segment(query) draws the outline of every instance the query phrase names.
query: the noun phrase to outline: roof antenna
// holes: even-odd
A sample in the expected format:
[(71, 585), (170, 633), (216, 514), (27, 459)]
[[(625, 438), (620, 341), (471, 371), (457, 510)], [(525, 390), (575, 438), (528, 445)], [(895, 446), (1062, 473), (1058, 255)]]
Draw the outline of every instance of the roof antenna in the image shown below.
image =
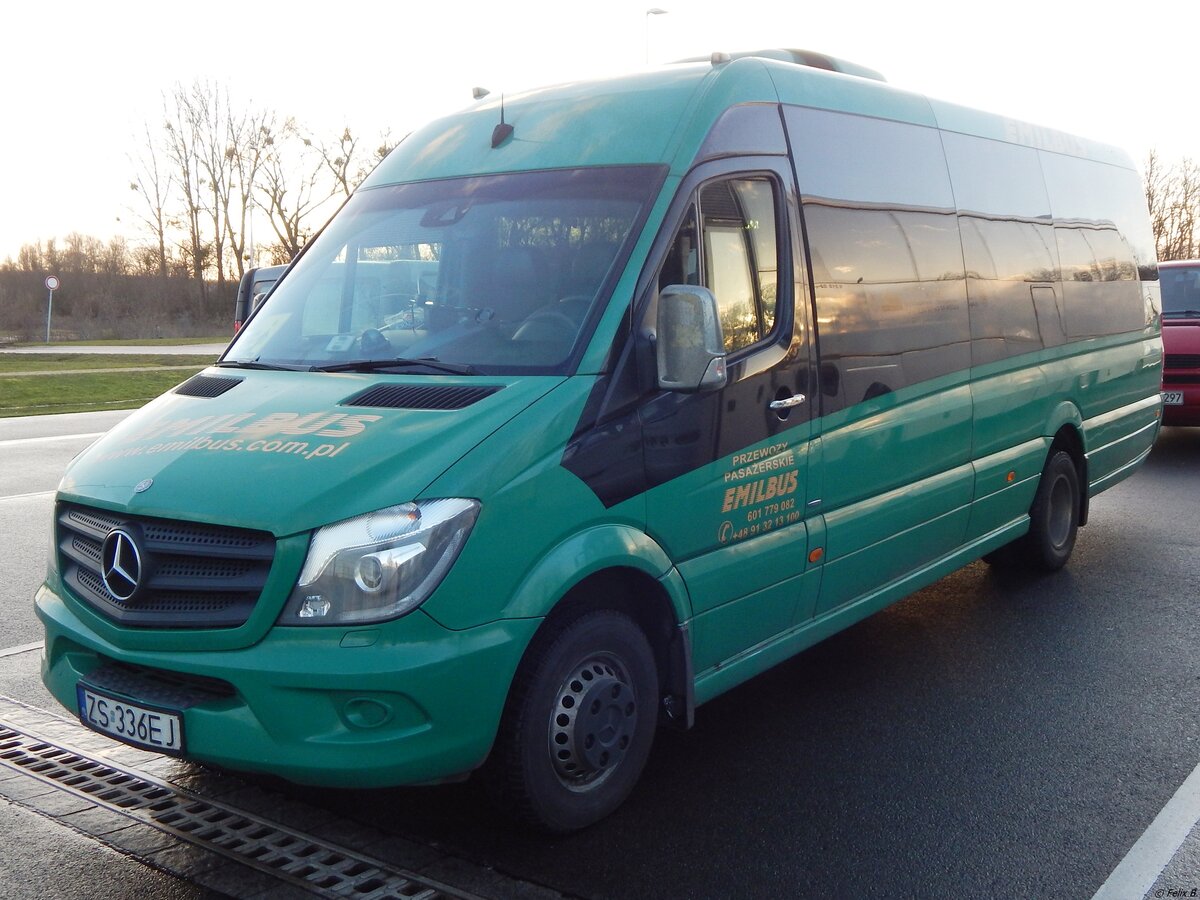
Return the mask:
[(514, 131), (514, 127), (510, 124), (506, 123), (504, 119), (504, 96), (502, 92), (500, 99), (500, 122), (493, 131), (491, 141), (491, 147), (495, 149), (512, 135)]

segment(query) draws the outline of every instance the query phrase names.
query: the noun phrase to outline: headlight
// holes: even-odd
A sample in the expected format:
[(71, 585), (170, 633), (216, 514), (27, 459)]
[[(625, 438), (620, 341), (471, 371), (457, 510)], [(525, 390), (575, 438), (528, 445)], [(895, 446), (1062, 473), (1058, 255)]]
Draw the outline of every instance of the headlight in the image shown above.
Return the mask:
[(320, 528), (313, 535), (304, 567), (278, 623), (286, 625), (339, 625), (377, 622), (402, 616), (419, 606), (433, 592), (457, 557), (478, 515), (479, 502), (465, 499), (443, 499), (410, 503), (390, 507)]

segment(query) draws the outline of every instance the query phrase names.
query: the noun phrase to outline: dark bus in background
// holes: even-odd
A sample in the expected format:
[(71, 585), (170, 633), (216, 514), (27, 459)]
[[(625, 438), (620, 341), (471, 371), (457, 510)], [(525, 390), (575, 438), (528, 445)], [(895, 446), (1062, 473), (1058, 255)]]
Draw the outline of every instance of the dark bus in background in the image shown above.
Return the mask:
[(277, 266), (251, 268), (246, 270), (239, 284), (235, 307), (235, 333), (239, 330), (256, 306), (258, 301), (270, 291), (287, 266), (278, 264)]
[(1159, 262), (1161, 284), (1163, 339), (1165, 356), (1162, 388), (1164, 425), (1200, 426), (1200, 260)]

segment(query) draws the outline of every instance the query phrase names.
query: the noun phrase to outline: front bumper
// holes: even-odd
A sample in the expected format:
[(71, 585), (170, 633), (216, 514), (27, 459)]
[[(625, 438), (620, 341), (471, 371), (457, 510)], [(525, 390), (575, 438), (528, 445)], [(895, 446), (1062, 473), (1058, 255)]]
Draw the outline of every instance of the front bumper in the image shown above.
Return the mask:
[(135, 667), (140, 676), (220, 681), (224, 695), (202, 694), (182, 711), (187, 758), (236, 770), (270, 773), (298, 783), (337, 787), (368, 787), (432, 782), (467, 773), (482, 764), (491, 747), (512, 677), (539, 619), (505, 620), (459, 632), (444, 629), (419, 610), (393, 623), (367, 628), (273, 628), (259, 644), (238, 650), (169, 652), (125, 649), (107, 642), (88, 629), (61, 597), (44, 585), (34, 600), (46, 634), (41, 676), (54, 697), (77, 715), (76, 684), (90, 673), (113, 662)]

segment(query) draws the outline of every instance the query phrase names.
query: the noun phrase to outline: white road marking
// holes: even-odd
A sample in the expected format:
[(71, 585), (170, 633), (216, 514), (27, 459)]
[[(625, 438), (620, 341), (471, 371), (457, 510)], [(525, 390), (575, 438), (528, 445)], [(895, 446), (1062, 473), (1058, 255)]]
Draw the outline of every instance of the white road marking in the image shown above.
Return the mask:
[(7, 501), (13, 501), (52, 497), (56, 494), (56, 490), (48, 490), (46, 491), (34, 492), (0, 497), (0, 503)]
[(107, 432), (97, 432), (93, 433), (87, 433), (56, 435), (0, 440), (0, 449), (20, 445), (60, 441), (90, 439), (98, 438)]
[(3, 658), (35, 650), (40, 650), (43, 646), (44, 641), (37, 641), (26, 644), (19, 645), (0, 650), (0, 658)]
[(1200, 764), (1191, 773), (1094, 896), (1092, 900), (1126, 900), (1145, 897), (1200, 819)]

